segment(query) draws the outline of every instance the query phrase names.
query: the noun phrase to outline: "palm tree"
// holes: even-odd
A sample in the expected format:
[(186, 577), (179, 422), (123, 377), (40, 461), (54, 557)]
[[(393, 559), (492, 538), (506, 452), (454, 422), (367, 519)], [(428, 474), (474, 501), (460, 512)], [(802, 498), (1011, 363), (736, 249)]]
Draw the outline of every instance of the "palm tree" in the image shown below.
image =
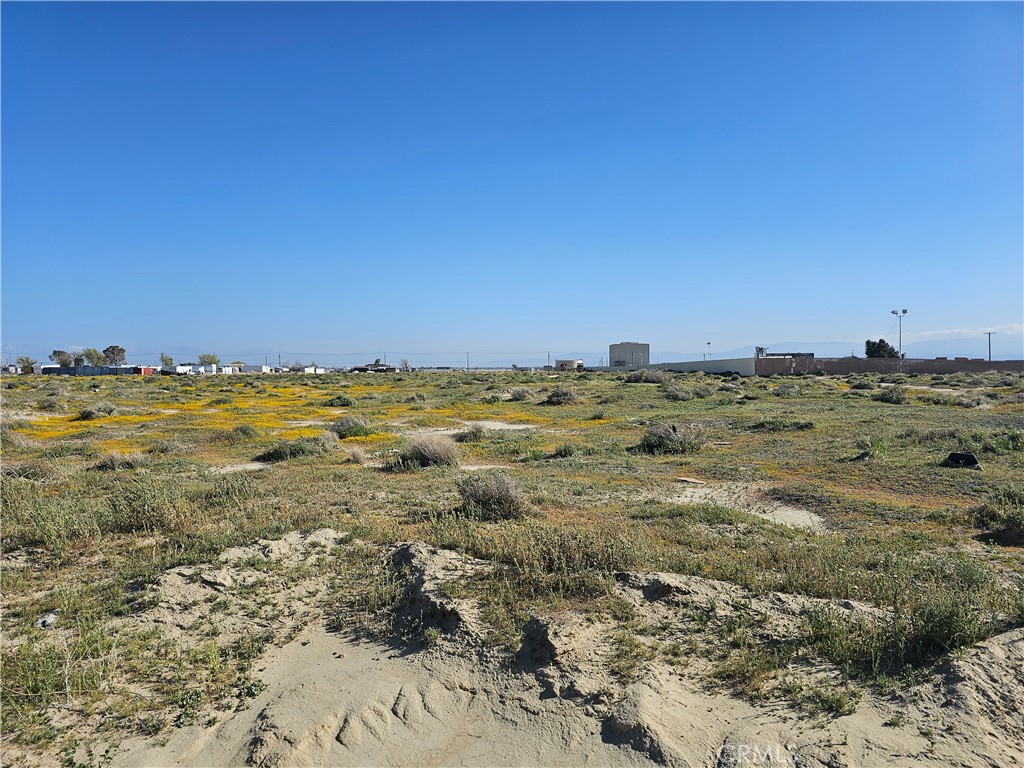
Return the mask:
[(37, 360), (29, 356), (20, 356), (16, 358), (16, 363), (23, 373), (31, 373), (34, 366), (37, 364)]

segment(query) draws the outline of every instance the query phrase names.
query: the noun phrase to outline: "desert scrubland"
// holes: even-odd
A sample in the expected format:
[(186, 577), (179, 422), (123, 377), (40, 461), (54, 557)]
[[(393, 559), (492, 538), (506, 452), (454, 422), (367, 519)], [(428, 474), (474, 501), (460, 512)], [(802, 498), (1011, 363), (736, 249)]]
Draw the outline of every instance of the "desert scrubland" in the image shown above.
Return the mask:
[[(145, 377), (5, 377), (2, 392), (3, 753), (7, 765), (66, 765), (769, 765), (1021, 765), (1024, 740), (1024, 379), (1015, 374), (748, 378), (712, 375), (446, 371), (384, 375)], [(976, 454), (981, 470), (943, 466), (954, 450)]]

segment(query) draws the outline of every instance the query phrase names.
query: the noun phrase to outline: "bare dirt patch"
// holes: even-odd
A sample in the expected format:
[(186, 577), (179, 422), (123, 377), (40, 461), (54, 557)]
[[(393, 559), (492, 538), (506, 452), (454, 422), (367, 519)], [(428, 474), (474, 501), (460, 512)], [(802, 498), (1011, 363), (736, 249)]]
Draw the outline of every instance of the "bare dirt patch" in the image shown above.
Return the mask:
[(496, 430), (521, 430), (536, 429), (538, 425), (532, 424), (516, 424), (494, 420), (470, 420), (462, 422), (468, 426), (479, 426), (485, 429)]
[(761, 487), (755, 484), (740, 482), (732, 482), (715, 485), (705, 484), (693, 478), (680, 478), (680, 485), (673, 487), (665, 499), (677, 503), (711, 503), (756, 515), (775, 522), (814, 531), (826, 531), (825, 519), (811, 511), (783, 504), (766, 497)]
[(238, 472), (257, 471), (265, 469), (270, 465), (259, 462), (243, 462), (241, 463), (229, 464), (211, 468), (211, 471), (216, 474), (229, 474)]

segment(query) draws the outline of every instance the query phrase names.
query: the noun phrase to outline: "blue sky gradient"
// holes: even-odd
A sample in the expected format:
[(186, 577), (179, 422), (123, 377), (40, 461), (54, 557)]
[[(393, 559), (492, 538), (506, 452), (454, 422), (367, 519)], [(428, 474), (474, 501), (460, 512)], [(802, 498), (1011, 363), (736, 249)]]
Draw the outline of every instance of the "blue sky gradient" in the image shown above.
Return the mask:
[(909, 308), (903, 342), (934, 354), (984, 354), (990, 329), (996, 357), (1024, 356), (1024, 15), (1021, 3), (795, 4), (6, 3), (2, 5), (2, 339), (4, 356), (119, 343), (137, 360), (208, 350), (246, 359), (336, 353), (471, 353), (482, 363), (553, 351), (606, 354), (607, 343), (636, 338), (665, 353), (739, 349), (788, 341), (819, 343), (897, 337), (891, 308)]

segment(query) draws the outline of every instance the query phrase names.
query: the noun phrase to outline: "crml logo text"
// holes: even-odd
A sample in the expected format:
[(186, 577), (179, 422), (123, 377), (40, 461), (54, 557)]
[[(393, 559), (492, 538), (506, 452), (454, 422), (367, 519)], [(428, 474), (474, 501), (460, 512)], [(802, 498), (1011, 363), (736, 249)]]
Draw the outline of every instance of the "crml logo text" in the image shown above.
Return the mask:
[(721, 745), (716, 754), (717, 764), (720, 768), (742, 768), (746, 766), (772, 766), (778, 768), (788, 766), (795, 768), (796, 764), (794, 753), (780, 744), (752, 744), (729, 743)]

